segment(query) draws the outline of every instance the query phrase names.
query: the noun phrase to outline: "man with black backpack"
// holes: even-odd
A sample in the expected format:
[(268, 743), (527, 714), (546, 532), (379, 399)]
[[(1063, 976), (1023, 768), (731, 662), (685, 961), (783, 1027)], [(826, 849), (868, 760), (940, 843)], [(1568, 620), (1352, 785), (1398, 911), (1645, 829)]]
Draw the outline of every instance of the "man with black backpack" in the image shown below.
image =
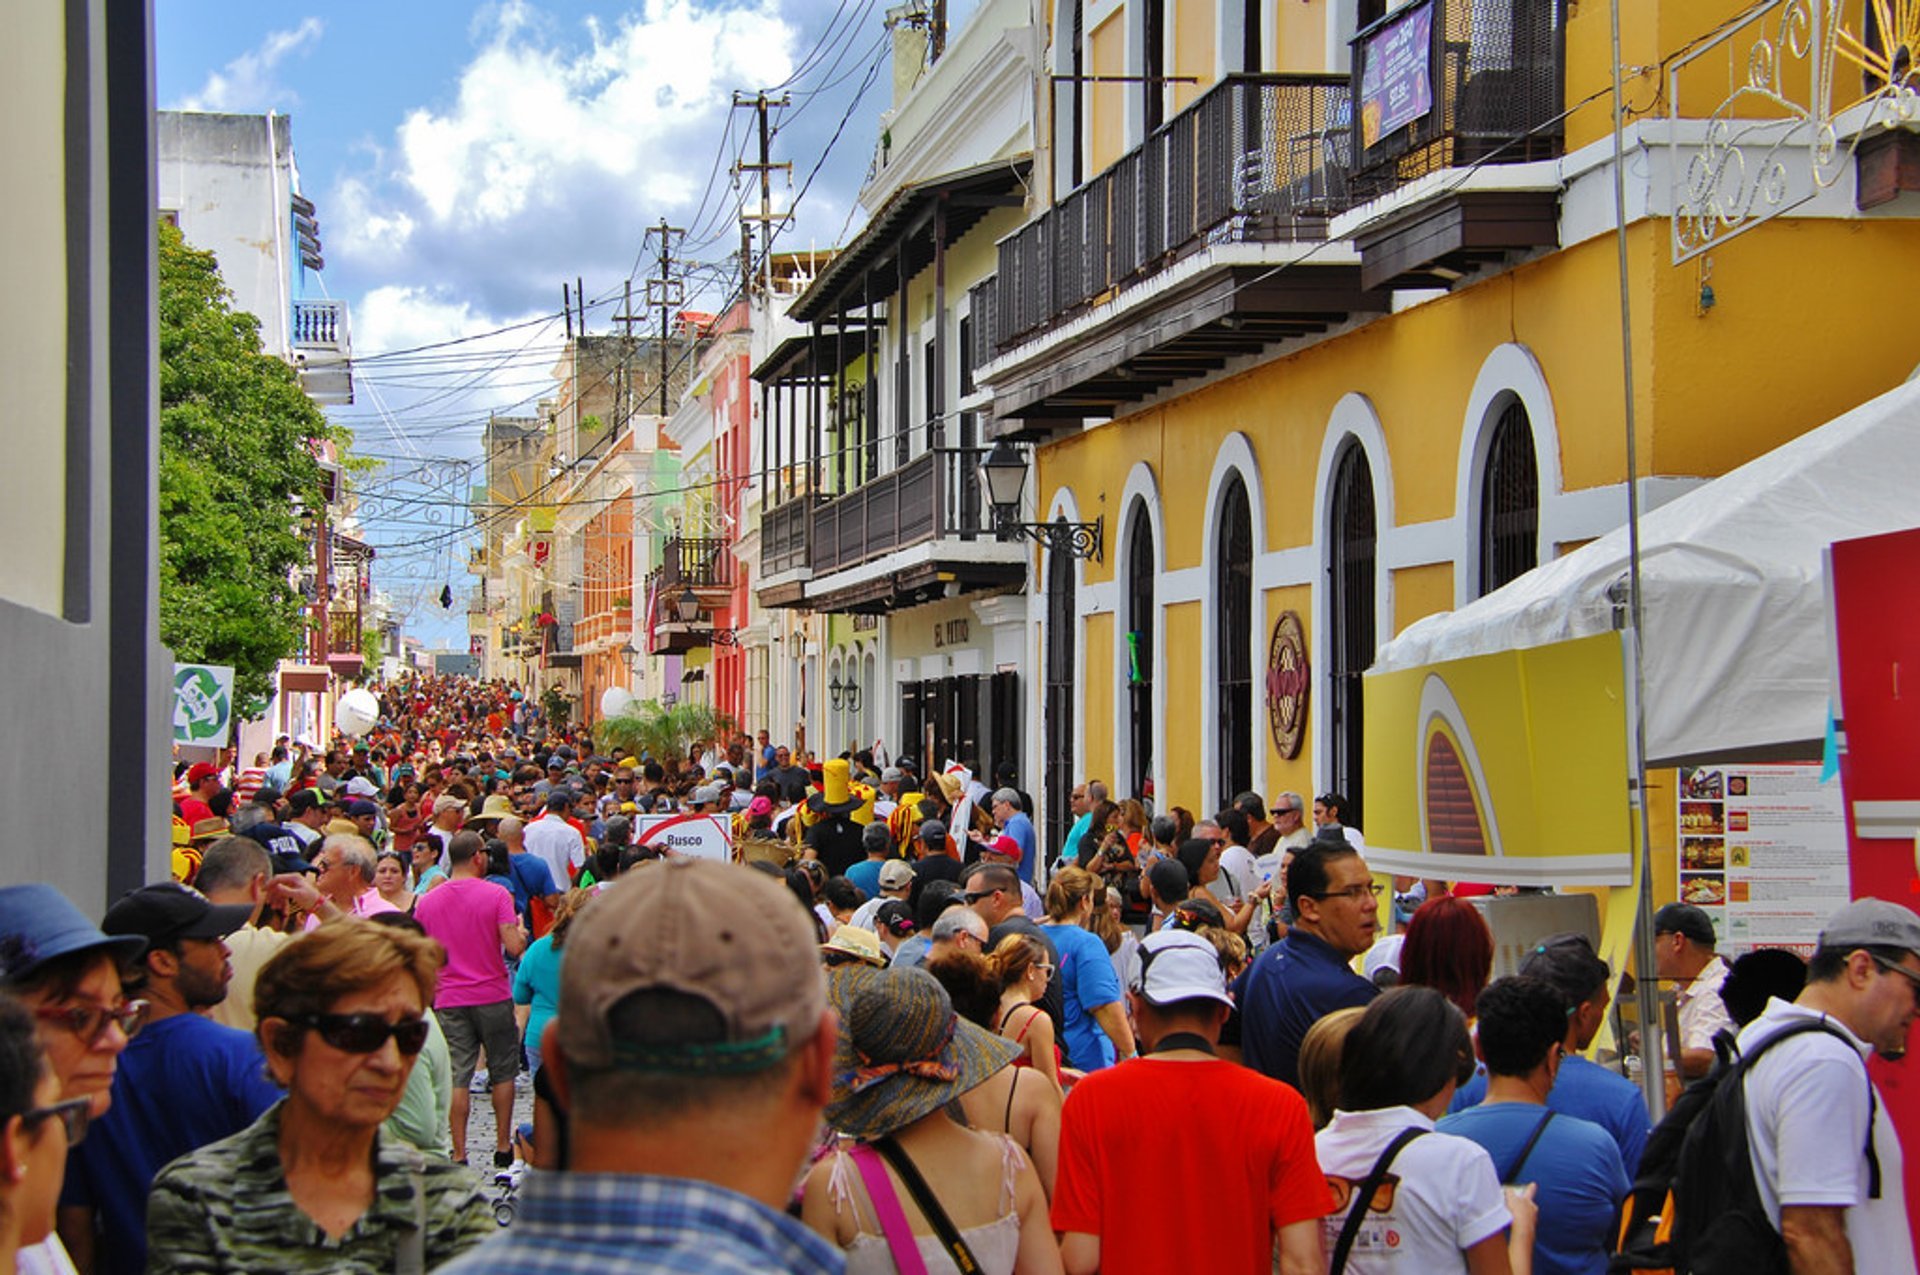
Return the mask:
[[(1866, 1056), (1875, 1049), (1890, 1060), (1905, 1055), (1909, 1029), (1920, 1009), (1920, 918), (1904, 906), (1863, 898), (1841, 908), (1828, 920), (1808, 968), (1806, 988), (1792, 1005), (1776, 999), (1737, 1037), (1738, 1052), (1751, 1061), (1744, 1074), (1745, 1122), (1760, 1203), (1785, 1248), (1786, 1268), (1792, 1272), (1863, 1271), (1892, 1275), (1915, 1271), (1896, 1136), (1866, 1070)], [(1813, 1024), (1779, 1040), (1759, 1053), (1770, 1037), (1800, 1024)], [(1767, 1268), (1749, 1265), (1743, 1275)]]

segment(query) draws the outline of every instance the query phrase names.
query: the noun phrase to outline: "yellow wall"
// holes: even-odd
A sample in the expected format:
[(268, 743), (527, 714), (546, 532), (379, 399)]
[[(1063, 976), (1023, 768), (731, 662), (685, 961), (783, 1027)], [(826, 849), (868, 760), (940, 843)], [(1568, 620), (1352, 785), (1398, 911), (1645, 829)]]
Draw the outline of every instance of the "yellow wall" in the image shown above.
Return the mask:
[[(1119, 83), (1099, 84), (1088, 85), (1088, 173), (1098, 173), (1119, 159), (1127, 150), (1126, 117), (1127, 85)], [(1118, 76), (1126, 74), (1125, 55), (1126, 8), (1123, 4), (1089, 34), (1087, 74), (1099, 76)]]
[(1278, 0), (1269, 11), (1270, 24), (1266, 29), (1273, 31), (1276, 58), (1273, 69), (1290, 72), (1317, 72), (1326, 70), (1326, 26), (1329, 16), (1328, 0)]
[(1403, 630), (1417, 620), (1431, 614), (1452, 609), (1454, 602), (1454, 571), (1452, 563), (1434, 563), (1394, 570), (1392, 574), (1395, 631)]
[(1170, 75), (1198, 77), (1199, 84), (1174, 84), (1170, 114), (1182, 110), (1203, 92), (1214, 79), (1216, 14), (1213, 3), (1188, 1), (1174, 6), (1173, 23), (1174, 43)]
[(1201, 606), (1197, 603), (1185, 603), (1163, 608), (1168, 680), (1165, 696), (1167, 708), (1164, 727), (1166, 791), (1158, 795), (1160, 809), (1175, 804), (1195, 805), (1203, 784), (1200, 766), (1201, 730), (1198, 711), (1199, 697), (1192, 660), (1201, 643)]
[[(1037, 492), (1071, 488), (1083, 518), (1107, 515), (1107, 560), (1085, 565), (1089, 583), (1111, 578), (1121, 488), (1135, 462), (1152, 467), (1167, 513), (1161, 525), (1167, 569), (1197, 568), (1203, 558), (1205, 493), (1221, 444), (1230, 431), (1248, 435), (1263, 478), (1264, 542), (1268, 551), (1314, 545), (1315, 489), (1328, 422), (1341, 396), (1358, 391), (1372, 401), (1385, 441), (1396, 523), (1406, 525), (1453, 518), (1465, 413), (1475, 379), (1491, 351), (1509, 341), (1525, 346), (1541, 366), (1553, 403), (1565, 489), (1618, 485), (1625, 476), (1614, 241), (1604, 235), (1173, 399), (1038, 449)], [(1920, 230), (1912, 222), (1776, 222), (1716, 251), (1714, 282), (1721, 302), (1703, 317), (1697, 313), (1697, 276), (1670, 263), (1666, 223), (1642, 223), (1629, 232), (1642, 473), (1712, 477), (1902, 381), (1920, 356), (1909, 326), (1881, 320), (1885, 279), (1920, 277)], [(1201, 627), (1198, 604), (1166, 610), (1167, 801), (1190, 803), (1199, 790)], [(1423, 563), (1397, 570), (1382, 641), (1420, 616), (1452, 607), (1455, 566)], [(1091, 755), (1105, 759), (1110, 742), (1092, 731), (1112, 720), (1108, 676), (1089, 680), (1088, 735)], [(1281, 770), (1268, 742), (1270, 786), (1304, 784), (1309, 759)], [(1270, 593), (1267, 619), (1285, 606), (1313, 615), (1307, 589)], [(1088, 648), (1109, 659), (1111, 619), (1089, 622)], [(1470, 529), (1452, 551), (1466, 564)]]
[(1085, 623), (1084, 663), (1077, 681), (1089, 691), (1084, 697), (1084, 718), (1081, 738), (1089, 776), (1111, 776), (1113, 771), (1116, 703), (1111, 689), (1114, 685), (1114, 616), (1109, 612), (1088, 617)]

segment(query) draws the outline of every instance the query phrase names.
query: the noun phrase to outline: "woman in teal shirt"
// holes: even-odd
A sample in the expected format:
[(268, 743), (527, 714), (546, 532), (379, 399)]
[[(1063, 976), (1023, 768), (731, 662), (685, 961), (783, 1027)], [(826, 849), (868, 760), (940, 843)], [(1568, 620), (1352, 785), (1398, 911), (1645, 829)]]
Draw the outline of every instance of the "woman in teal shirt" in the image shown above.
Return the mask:
[(527, 947), (520, 960), (513, 979), (512, 993), (522, 1025), (524, 1046), (530, 1073), (537, 1072), (541, 1064), (540, 1044), (543, 1031), (557, 1010), (564, 942), (572, 920), (581, 906), (594, 896), (592, 890), (576, 889), (565, 894), (556, 907), (554, 921), (550, 930)]

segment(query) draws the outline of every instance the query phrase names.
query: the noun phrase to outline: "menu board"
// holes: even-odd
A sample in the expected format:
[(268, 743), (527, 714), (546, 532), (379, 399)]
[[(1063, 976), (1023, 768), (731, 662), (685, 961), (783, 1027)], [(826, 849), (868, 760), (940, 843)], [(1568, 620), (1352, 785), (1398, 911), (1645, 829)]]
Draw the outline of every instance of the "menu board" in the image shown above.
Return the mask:
[(1737, 955), (1757, 947), (1785, 947), (1810, 956), (1824, 918), (1849, 899), (1849, 863), (1840, 783), (1821, 783), (1819, 763), (1707, 765), (1679, 771), (1677, 818), (1680, 900), (1702, 907), (1713, 920), (1723, 954)]
[(1423, 3), (1362, 37), (1363, 65), (1360, 92), (1360, 116), (1363, 147), (1372, 147), (1384, 136), (1430, 112), (1433, 105), (1431, 66), (1432, 5)]

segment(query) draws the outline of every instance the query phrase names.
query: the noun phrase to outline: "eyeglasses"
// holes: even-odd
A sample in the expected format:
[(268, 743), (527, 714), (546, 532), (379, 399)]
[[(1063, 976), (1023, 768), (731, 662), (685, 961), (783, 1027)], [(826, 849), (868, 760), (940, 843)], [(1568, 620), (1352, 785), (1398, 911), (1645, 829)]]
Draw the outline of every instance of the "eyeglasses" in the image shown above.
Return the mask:
[(79, 1097), (22, 1112), (21, 1117), (24, 1128), (32, 1128), (50, 1119), (58, 1118), (62, 1123), (69, 1146), (77, 1145), (83, 1140), (89, 1128), (91, 1119), (91, 1098)]
[(1051, 978), (1055, 972), (1055, 965), (1042, 963), (1031, 967), (1037, 970), (1046, 978)]
[(1378, 883), (1360, 884), (1340, 890), (1320, 893), (1309, 896), (1321, 900), (1336, 898), (1343, 898), (1358, 902), (1376, 901), (1381, 897), (1384, 887)]
[(965, 903), (970, 905), (1002, 892), (996, 888), (977, 891), (967, 892), (962, 897)]
[(1910, 990), (1914, 993), (1917, 1003), (1920, 1003), (1920, 975), (1873, 952), (1867, 952), (1871, 959), (1884, 970), (1900, 975), (1908, 981)]
[(393, 1023), (374, 1013), (301, 1015), (287, 1020), (294, 1025), (311, 1028), (329, 1045), (344, 1052), (356, 1054), (371, 1054), (382, 1048), (388, 1039), (392, 1038), (401, 1054), (409, 1057), (419, 1054), (427, 1039), (430, 1030), (424, 1018), (405, 1018)]
[(110, 1025), (117, 1025), (125, 1037), (132, 1039), (146, 1023), (151, 1007), (147, 1000), (124, 1000), (116, 1008), (97, 1005), (42, 1006), (35, 1009), (36, 1017), (64, 1028), (91, 1046), (99, 1042)]

